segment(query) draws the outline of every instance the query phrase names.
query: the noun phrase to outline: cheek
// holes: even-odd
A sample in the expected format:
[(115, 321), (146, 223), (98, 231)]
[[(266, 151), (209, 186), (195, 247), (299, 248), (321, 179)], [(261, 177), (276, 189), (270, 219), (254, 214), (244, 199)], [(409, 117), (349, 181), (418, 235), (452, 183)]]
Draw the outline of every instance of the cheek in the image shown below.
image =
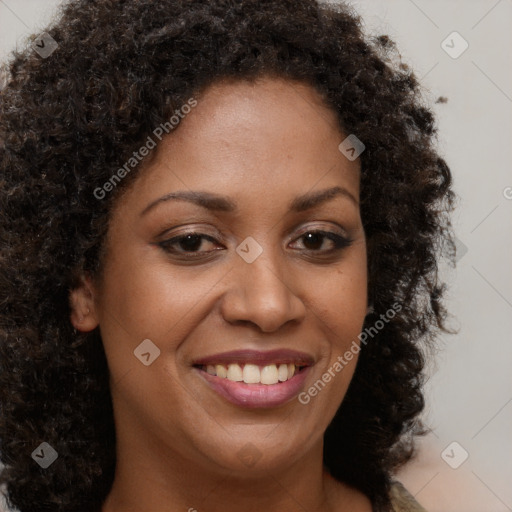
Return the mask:
[[(211, 310), (216, 296), (215, 285), (221, 283), (227, 269), (222, 265), (200, 266), (175, 266), (166, 261), (159, 252), (160, 248), (147, 246), (139, 251), (119, 251), (111, 256), (105, 269), (101, 303), (100, 328), (111, 370), (124, 371), (135, 362), (133, 351), (144, 339), (149, 339), (164, 352), (178, 356), (180, 344)], [(366, 265), (364, 245), (358, 245), (339, 265), (306, 274), (300, 272), (294, 277), (299, 281), (304, 280), (299, 287), (307, 308), (311, 310), (309, 316), (315, 330), (324, 334), (318, 337), (329, 341), (322, 347), (323, 359), (332, 365), (338, 355), (343, 354), (360, 332), (366, 311), (367, 287)]]
[(331, 275), (321, 283), (321, 288), (317, 294), (317, 299), (322, 305), (316, 309), (324, 312), (323, 319), (329, 329), (332, 348), (338, 352), (344, 351), (346, 346), (356, 339), (362, 328), (367, 308), (367, 275), (366, 260), (364, 247), (359, 246), (357, 251), (353, 251), (347, 259), (338, 268), (334, 269)]
[(333, 417), (344, 397), (354, 373), (360, 351), (360, 345), (359, 336), (363, 326), (367, 308), (367, 276), (365, 252), (359, 251), (333, 272), (331, 279), (325, 281), (322, 287), (321, 293), (317, 295), (317, 300), (322, 302), (316, 308), (316, 313), (323, 312), (318, 324), (322, 328), (328, 341), (324, 346), (324, 360), (316, 375), (312, 386), (305, 390), (301, 403), (310, 403), (312, 410), (323, 411), (322, 415), (326, 417)]
[[(197, 283), (189, 279), (189, 274), (164, 263), (155, 261), (159, 249), (151, 247), (153, 254), (148, 255), (133, 251), (123, 257), (118, 256), (113, 258), (108, 270), (105, 274), (101, 308), (106, 317), (110, 313), (121, 323), (123, 328), (135, 335), (148, 336), (156, 336), (163, 331), (167, 330), (180, 319), (196, 300), (202, 289), (197, 287)], [(106, 323), (110, 320), (105, 318)]]
[(170, 264), (158, 252), (159, 248), (151, 247), (138, 252), (120, 251), (110, 257), (108, 265), (105, 269), (102, 289), (100, 311), (100, 330), (111, 369), (117, 368), (118, 373), (124, 370), (135, 361), (133, 351), (144, 339), (150, 339), (163, 353), (174, 354), (195, 324), (201, 321), (210, 297), (226, 270), (221, 268), (178, 267)]

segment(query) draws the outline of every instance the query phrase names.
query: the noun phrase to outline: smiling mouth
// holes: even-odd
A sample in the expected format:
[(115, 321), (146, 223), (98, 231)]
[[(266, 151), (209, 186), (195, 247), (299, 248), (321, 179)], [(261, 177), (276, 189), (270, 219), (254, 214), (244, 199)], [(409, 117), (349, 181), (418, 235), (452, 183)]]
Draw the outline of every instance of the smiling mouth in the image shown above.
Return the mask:
[(296, 375), (302, 372), (306, 367), (306, 365), (297, 365), (293, 363), (279, 363), (263, 365), (258, 365), (250, 363), (243, 364), (235, 363), (229, 364), (219, 364), (195, 365), (196, 368), (213, 376), (233, 382), (243, 382), (247, 384), (273, 385), (283, 383), (291, 379)]

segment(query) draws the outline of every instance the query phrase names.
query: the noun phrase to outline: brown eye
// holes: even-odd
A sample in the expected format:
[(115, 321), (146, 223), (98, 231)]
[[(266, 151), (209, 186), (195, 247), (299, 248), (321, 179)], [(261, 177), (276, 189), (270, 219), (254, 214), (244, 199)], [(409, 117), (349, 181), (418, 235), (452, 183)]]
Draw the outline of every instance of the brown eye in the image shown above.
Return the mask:
[(213, 252), (211, 251), (199, 250), (203, 245), (203, 241), (206, 240), (214, 243), (218, 242), (212, 237), (201, 233), (192, 232), (177, 236), (159, 243), (158, 245), (166, 251), (170, 253), (187, 255), (187, 253), (191, 253), (194, 257), (203, 253)]
[(195, 252), (201, 247), (202, 243), (202, 237), (198, 235), (194, 234), (190, 234), (183, 237), (176, 242), (179, 247), (185, 251), (190, 251)]
[[(203, 242), (208, 241), (215, 245), (220, 245), (214, 237), (198, 232), (190, 232), (173, 237), (158, 244), (162, 249), (171, 254), (188, 258), (198, 258), (213, 252), (219, 249), (201, 250), (204, 246)], [(318, 230), (309, 230), (295, 240), (303, 240), (303, 244), (305, 252), (322, 253), (329, 253), (334, 251), (338, 251), (351, 245), (352, 241), (336, 233)]]
[[(308, 251), (319, 252), (328, 252), (334, 250), (340, 250), (351, 245), (352, 241), (342, 236), (335, 233), (317, 230), (310, 230), (300, 236), (297, 240), (304, 240), (303, 244)], [(331, 247), (322, 250), (323, 243), (327, 240), (331, 242)]]

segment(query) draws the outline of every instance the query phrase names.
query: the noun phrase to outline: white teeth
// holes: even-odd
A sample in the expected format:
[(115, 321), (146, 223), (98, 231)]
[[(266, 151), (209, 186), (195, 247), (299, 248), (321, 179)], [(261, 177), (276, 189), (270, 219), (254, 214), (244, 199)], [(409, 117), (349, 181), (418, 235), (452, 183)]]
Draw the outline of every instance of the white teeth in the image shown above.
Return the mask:
[(280, 364), (279, 366), (278, 373), (278, 377), (279, 381), (283, 382), (287, 380), (288, 378), (288, 368), (287, 364)]
[(225, 366), (221, 365), (217, 365), (215, 366), (216, 374), (217, 376), (221, 378), (226, 378), (227, 376), (227, 370)]
[(261, 368), (257, 365), (251, 364), (240, 365), (236, 363), (226, 365), (206, 365), (206, 372), (211, 375), (237, 382), (242, 381), (248, 384), (260, 384), (271, 385), (287, 381), (293, 377), (296, 369), (295, 364), (291, 363), (282, 363), (278, 365), (274, 364), (267, 365)]
[(250, 384), (255, 383), (260, 383), (260, 371), (258, 366), (253, 364), (245, 364), (243, 370), (243, 381)]
[(236, 364), (229, 364), (228, 367), (227, 374), (227, 378), (230, 380), (238, 382), (243, 380), (243, 374), (240, 365)]
[(272, 384), (277, 384), (279, 379), (278, 378), (278, 371), (276, 365), (272, 364), (273, 365), (268, 365), (262, 368), (261, 373), (261, 383), (269, 385)]

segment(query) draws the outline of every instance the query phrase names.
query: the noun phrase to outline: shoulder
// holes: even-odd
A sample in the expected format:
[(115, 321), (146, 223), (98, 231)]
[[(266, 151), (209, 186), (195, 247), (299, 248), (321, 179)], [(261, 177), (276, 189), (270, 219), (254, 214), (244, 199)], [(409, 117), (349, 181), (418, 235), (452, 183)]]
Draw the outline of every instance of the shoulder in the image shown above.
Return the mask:
[(394, 481), (391, 486), (390, 493), (391, 503), (393, 508), (393, 512), (427, 512), (414, 498), (405, 488), (400, 482)]

